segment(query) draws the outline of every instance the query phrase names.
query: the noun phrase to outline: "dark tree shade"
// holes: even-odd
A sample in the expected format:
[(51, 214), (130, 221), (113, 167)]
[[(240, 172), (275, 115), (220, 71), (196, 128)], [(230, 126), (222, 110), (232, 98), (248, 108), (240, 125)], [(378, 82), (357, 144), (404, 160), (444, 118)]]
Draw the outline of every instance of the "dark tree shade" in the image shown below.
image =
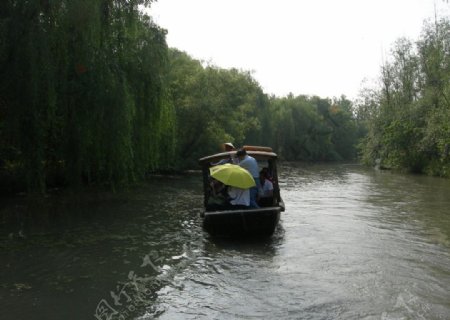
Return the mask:
[(150, 4), (150, 1), (90, 0), (17, 1), (5, 0), (0, 3), (0, 104), (1, 108), (0, 121), (0, 158), (2, 169), (22, 177), (30, 189), (42, 190), (56, 178), (66, 184), (96, 183), (112, 185), (125, 184), (140, 178), (148, 171), (172, 166), (169, 160), (173, 158), (174, 114), (165, 83), (168, 65), (165, 33), (137, 9), (139, 4)]

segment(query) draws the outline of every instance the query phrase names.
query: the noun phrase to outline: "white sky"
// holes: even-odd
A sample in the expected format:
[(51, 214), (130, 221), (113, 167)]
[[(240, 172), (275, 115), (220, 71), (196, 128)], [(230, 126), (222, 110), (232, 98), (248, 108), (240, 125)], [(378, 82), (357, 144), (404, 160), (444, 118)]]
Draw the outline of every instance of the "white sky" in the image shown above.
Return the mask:
[(169, 46), (185, 51), (194, 58), (222, 68), (236, 68), (252, 72), (253, 76), (267, 94), (274, 94), (280, 97), (292, 93), (296, 95), (304, 94), (325, 97), (339, 97), (342, 93), (351, 99), (356, 98), (364, 80), (372, 81), (378, 77), (383, 60), (388, 56), (395, 40), (405, 36), (414, 41), (418, 40), (425, 19), (434, 19), (436, 6), (438, 17), (450, 16), (450, 3), (441, 0), (225, 0), (159, 0), (150, 7), (148, 12), (157, 24), (168, 30), (167, 41)]

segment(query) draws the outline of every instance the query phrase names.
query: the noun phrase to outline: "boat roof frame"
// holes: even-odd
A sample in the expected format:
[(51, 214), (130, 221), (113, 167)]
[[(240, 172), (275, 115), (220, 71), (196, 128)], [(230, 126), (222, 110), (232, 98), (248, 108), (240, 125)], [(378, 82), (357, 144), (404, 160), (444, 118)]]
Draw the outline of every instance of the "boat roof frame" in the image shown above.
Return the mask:
[[(219, 160), (228, 158), (231, 156), (235, 156), (237, 152), (238, 151), (228, 151), (207, 156), (199, 159), (199, 163), (202, 165), (208, 164), (211, 162), (219, 161)], [(276, 153), (272, 152), (247, 150), (248, 155), (253, 157), (257, 160), (261, 161), (266, 160), (276, 160), (278, 157)]]

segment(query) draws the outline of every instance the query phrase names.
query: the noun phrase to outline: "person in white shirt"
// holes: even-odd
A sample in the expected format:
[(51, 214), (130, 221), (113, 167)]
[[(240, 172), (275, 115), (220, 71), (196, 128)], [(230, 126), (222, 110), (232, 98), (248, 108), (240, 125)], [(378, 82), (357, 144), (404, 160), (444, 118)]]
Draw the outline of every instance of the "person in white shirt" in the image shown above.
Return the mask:
[(222, 185), (222, 183), (212, 178), (211, 187), (211, 193), (208, 199), (207, 207), (207, 211), (234, 210), (244, 209), (248, 209), (250, 204), (250, 189), (243, 189), (235, 187)]
[(250, 189), (244, 189), (233, 187), (228, 187), (228, 191), (229, 199), (230, 204), (234, 206), (244, 206), (248, 207), (250, 204)]
[(257, 199), (258, 191), (260, 183), (259, 178), (259, 167), (256, 159), (248, 155), (245, 149), (239, 149), (236, 154), (239, 159), (239, 165), (247, 170), (251, 174), (254, 179), (256, 184), (255, 187), (250, 188), (250, 208), (260, 208), (256, 201)]

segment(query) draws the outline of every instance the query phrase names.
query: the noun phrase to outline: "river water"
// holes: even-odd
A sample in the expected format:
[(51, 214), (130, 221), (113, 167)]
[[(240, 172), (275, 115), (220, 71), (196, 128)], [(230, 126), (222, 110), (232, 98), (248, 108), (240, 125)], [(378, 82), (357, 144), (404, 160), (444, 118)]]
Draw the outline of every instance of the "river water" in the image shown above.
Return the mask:
[(286, 205), (276, 232), (270, 239), (240, 240), (212, 238), (202, 230), (199, 215), (202, 209), (201, 177), (199, 173), (168, 177), (153, 177), (150, 183), (120, 194), (97, 193), (51, 196), (46, 199), (0, 199), (0, 319), (311, 319), (450, 319), (450, 180), (378, 171), (354, 165), (309, 165), (290, 163), (279, 167), (281, 193)]

